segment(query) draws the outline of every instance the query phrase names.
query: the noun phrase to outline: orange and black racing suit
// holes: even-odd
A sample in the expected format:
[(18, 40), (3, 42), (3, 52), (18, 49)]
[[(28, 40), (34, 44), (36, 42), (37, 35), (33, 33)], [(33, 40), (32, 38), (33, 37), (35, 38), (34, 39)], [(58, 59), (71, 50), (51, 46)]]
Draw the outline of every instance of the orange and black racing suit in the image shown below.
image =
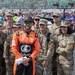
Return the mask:
[(28, 66), (24, 66), (23, 64), (18, 65), (15, 61), (14, 65), (14, 75), (22, 75), (24, 68), (25, 70), (25, 75), (35, 75), (35, 59), (37, 56), (39, 52), (40, 48), (39, 44), (39, 40), (38, 37), (37, 37), (35, 32), (31, 30), (29, 33), (27, 33), (23, 30), (19, 30), (17, 35), (17, 33), (14, 33), (12, 41), (12, 52), (15, 56), (15, 60), (19, 58), (25, 57), (29, 57), (33, 59), (30, 61)]

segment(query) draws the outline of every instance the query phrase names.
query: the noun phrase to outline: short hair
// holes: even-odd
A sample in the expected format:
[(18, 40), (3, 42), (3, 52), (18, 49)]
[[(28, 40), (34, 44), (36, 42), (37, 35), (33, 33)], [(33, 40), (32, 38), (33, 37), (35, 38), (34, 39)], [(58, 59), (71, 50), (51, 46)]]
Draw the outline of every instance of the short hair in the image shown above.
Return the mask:
[[(73, 32), (72, 28), (70, 26), (66, 27), (68, 28), (67, 34), (72, 34)], [(61, 26), (60, 29), (60, 33), (63, 34), (61, 30)]]

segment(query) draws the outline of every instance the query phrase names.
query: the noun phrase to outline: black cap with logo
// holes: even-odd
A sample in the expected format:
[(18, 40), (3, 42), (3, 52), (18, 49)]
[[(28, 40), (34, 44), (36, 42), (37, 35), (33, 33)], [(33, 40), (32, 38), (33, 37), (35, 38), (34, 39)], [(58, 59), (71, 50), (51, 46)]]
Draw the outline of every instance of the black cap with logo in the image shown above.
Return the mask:
[(32, 17), (29, 17), (29, 16), (25, 18), (24, 23), (27, 24), (33, 23), (33, 21)]

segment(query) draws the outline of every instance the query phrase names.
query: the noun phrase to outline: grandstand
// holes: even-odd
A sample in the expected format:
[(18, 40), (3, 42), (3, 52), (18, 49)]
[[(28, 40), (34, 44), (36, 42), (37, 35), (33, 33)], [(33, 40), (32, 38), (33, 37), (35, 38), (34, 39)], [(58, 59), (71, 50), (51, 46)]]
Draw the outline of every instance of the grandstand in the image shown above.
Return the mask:
[[(75, 8), (75, 0), (0, 0), (0, 8), (18, 8), (22, 9), (20, 8), (27, 9), (38, 9), (41, 8), (39, 9), (50, 8)], [(72, 5), (68, 3), (74, 3)]]

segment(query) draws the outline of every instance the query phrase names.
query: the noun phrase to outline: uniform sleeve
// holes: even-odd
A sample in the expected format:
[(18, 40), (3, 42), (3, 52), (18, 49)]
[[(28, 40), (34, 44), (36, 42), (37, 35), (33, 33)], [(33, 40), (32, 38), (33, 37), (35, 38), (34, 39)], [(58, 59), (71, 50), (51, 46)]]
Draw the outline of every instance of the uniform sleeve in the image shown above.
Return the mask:
[(60, 54), (65, 53), (63, 52), (67, 53), (71, 53), (74, 48), (74, 39), (75, 38), (72, 37), (68, 38), (67, 42), (65, 43), (67, 43), (66, 47), (63, 47), (62, 45), (57, 48), (56, 52)]
[(39, 40), (37, 36), (36, 39), (34, 43), (34, 49), (31, 55), (29, 56), (33, 59), (35, 59), (37, 56), (39, 52), (40, 49)]
[(18, 43), (18, 39), (19, 35), (18, 37), (15, 33), (13, 36), (11, 50), (12, 48), (12, 52), (17, 59), (20, 58), (24, 57), (22, 55), (19, 51)]
[(68, 39), (66, 48), (65, 52), (70, 53), (73, 49), (74, 51), (74, 46), (75, 42), (74, 41), (74, 37), (72, 37)]
[(8, 37), (7, 37), (4, 44), (4, 57), (7, 59), (9, 59), (9, 55), (10, 51), (9, 53), (10, 48), (10, 44), (8, 40), (9, 40)]
[(3, 31), (2, 34), (3, 32), (2, 40), (3, 38), (3, 43), (4, 43), (7, 37), (7, 33), (6, 35)]

